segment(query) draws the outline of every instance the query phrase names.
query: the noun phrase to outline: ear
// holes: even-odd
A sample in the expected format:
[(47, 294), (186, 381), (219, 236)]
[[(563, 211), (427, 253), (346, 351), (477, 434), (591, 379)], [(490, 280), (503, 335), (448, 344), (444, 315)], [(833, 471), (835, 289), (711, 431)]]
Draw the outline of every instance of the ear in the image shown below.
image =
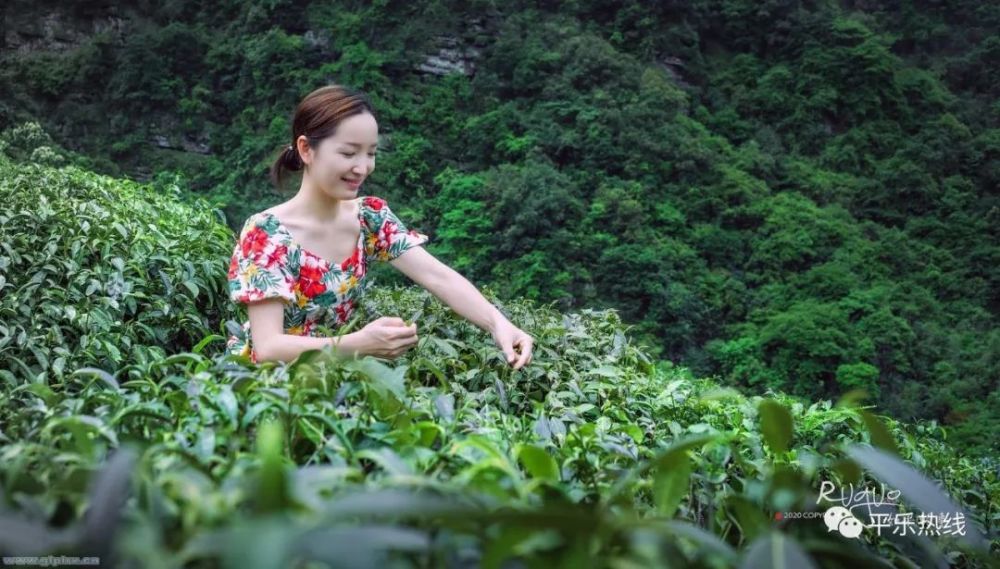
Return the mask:
[(296, 140), (296, 145), (303, 164), (310, 165), (313, 158), (312, 149), (305, 135), (300, 135)]

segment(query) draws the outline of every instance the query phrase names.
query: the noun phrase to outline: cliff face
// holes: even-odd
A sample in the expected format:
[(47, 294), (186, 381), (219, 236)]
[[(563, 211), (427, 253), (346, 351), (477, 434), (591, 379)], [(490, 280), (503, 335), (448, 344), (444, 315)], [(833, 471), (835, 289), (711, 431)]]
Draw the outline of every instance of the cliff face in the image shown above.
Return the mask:
[[(15, 60), (45, 53), (69, 53), (100, 37), (100, 41), (124, 48), (130, 35), (148, 15), (132, 7), (124, 7), (112, 2), (89, 2), (85, 0), (63, 3), (46, 0), (34, 1), (6, 0), (0, 4), (0, 59)], [(423, 58), (413, 67), (416, 72), (431, 75), (458, 73), (469, 76), (474, 75), (476, 61), (480, 55), (489, 21), (485, 16), (468, 18), (466, 32), (462, 37), (446, 34), (436, 35)], [(183, 132), (176, 117), (168, 116), (146, 116), (142, 118), (149, 131), (146, 141), (153, 149), (199, 155), (213, 155), (207, 132)], [(331, 57), (335, 56), (330, 47), (330, 31), (325, 29), (310, 29), (301, 34), (306, 44)], [(136, 164), (128, 172), (137, 179), (146, 180), (152, 173), (147, 167)], [(59, 98), (72, 96), (67, 93), (59, 93)], [(73, 146), (68, 139), (65, 144)]]
[(62, 6), (47, 2), (26, 2), (18, 0), (7, 0), (0, 9), (0, 47), (4, 55), (16, 55), (40, 51), (63, 51), (77, 48), (90, 38), (99, 34), (108, 34), (119, 43), (128, 29), (129, 19), (122, 9), (112, 4), (88, 6)]
[[(67, 51), (80, 47), (89, 39), (100, 34), (107, 34), (115, 44), (121, 44), (136, 18), (136, 14), (110, 3), (83, 6), (79, 4), (67, 6), (49, 2), (26, 2), (22, 0), (7, 0), (0, 8), (0, 55), (15, 57), (41, 51)], [(466, 39), (444, 34), (435, 37), (436, 50), (428, 54), (415, 70), (428, 74), (441, 75), (456, 72), (471, 76), (475, 70), (475, 61), (481, 55), (482, 41), (470, 41), (468, 37), (480, 36), (485, 30), (486, 17), (480, 16), (468, 20), (468, 33)], [(309, 45), (325, 48), (330, 41), (329, 32), (325, 30), (307, 30), (303, 36)]]

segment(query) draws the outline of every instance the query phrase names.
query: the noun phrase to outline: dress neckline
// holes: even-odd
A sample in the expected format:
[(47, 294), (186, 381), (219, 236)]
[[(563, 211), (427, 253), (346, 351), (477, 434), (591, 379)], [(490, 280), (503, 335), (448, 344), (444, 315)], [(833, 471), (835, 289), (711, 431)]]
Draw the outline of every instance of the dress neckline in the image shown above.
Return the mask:
[[(322, 262), (327, 269), (335, 265), (323, 257), (305, 248), (294, 236), (284, 223), (274, 213), (267, 211), (262, 211), (262, 215), (269, 216), (274, 219), (277, 225), (287, 236), (292, 244), (302, 252), (313, 257)], [(359, 233), (355, 249), (349, 256), (335, 264), (339, 267), (352, 258), (363, 244), (365, 223), (362, 214), (362, 198), (359, 197), (354, 200), (357, 204), (357, 218), (360, 224)]]

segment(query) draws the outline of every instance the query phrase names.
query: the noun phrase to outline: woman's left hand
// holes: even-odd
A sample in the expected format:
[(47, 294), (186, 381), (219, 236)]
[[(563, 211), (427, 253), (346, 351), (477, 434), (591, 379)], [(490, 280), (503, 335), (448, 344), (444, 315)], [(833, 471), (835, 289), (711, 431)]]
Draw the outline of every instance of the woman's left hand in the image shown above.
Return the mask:
[[(504, 322), (499, 324), (492, 333), (493, 338), (498, 347), (503, 351), (506, 361), (517, 370), (531, 362), (532, 356), (533, 338), (522, 330), (508, 322)], [(518, 351), (514, 352), (516, 347)]]

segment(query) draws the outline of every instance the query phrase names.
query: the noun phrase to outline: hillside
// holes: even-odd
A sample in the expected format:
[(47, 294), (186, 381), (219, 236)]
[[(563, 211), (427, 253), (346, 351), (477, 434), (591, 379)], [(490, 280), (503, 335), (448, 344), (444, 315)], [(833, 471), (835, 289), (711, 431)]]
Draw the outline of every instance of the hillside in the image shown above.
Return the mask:
[[(544, 567), (621, 566), (666, 567), (807, 566), (844, 567), (897, 565), (979, 567), (1000, 551), (996, 515), (1000, 492), (996, 465), (966, 457), (949, 446), (942, 429), (932, 424), (908, 425), (877, 415), (853, 393), (838, 401), (805, 401), (772, 391), (746, 396), (648, 354), (614, 310), (561, 311), (529, 300), (505, 301), (485, 287), (486, 296), (537, 340), (535, 359), (526, 369), (513, 373), (489, 338), (422, 290), (377, 285), (360, 307), (361, 323), (385, 314), (416, 318), (422, 338), (416, 348), (398, 361), (340, 360), (323, 351), (310, 351), (291, 363), (253, 365), (244, 358), (221, 355), (225, 322), (240, 315), (224, 308), (226, 257), (234, 236), (205, 202), (184, 203), (153, 185), (111, 178), (73, 167), (23, 163), (0, 154), (0, 198), (5, 205), (0, 248), (0, 554), (23, 556), (58, 555), (96, 557), (115, 566), (144, 567), (500, 567), (512, 562)], [(905, 510), (964, 516), (961, 535), (893, 535), (868, 528), (856, 541), (827, 530), (822, 518), (832, 499), (818, 500), (824, 482), (858, 488), (885, 484), (900, 491)], [(162, 246), (157, 252), (145, 250), (149, 235)], [(86, 333), (106, 320), (110, 329)], [(147, 276), (153, 265), (163, 277)]]
[[(951, 442), (967, 453), (994, 457), (1000, 450), (1000, 354), (999, 299), (1000, 82), (996, 74), (1000, 7), (990, 2), (767, 2), (732, 0), (535, 3), (448, 2), (364, 3), (258, 1), (138, 3), (11, 0), (0, 5), (0, 131), (35, 120), (92, 171), (180, 188), (222, 210), (232, 230), (250, 214), (289, 196), (275, 194), (263, 173), (286, 139), (293, 106), (306, 92), (335, 80), (364, 90), (375, 100), (384, 147), (364, 192), (387, 197), (413, 225), (433, 237), (429, 250), (476, 282), (490, 285), (510, 299), (528, 299), (567, 311), (615, 309), (655, 358), (668, 360), (751, 395), (770, 388), (811, 400), (834, 399), (847, 390), (863, 388), (887, 414), (904, 421), (933, 420), (949, 427)], [(9, 142), (28, 155), (34, 150), (15, 137)], [(404, 284), (390, 272), (384, 282)]]

